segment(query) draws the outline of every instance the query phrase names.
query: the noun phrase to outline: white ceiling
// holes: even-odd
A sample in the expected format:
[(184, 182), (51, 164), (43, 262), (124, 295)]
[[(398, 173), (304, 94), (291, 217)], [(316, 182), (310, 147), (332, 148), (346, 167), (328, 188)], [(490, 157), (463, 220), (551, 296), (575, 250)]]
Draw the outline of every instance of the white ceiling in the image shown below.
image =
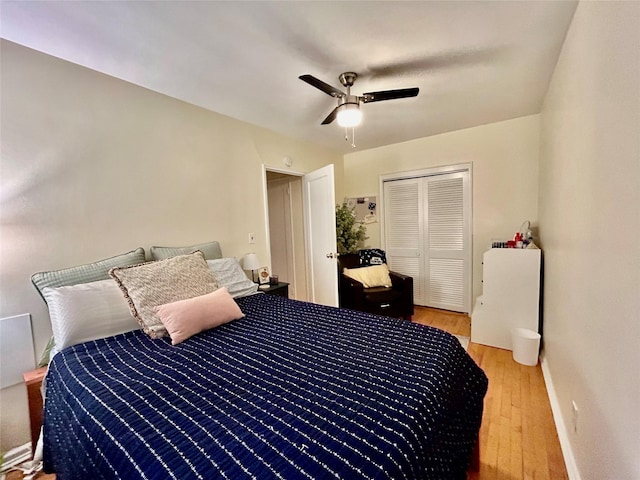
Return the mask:
[(300, 74), (310, 74), (343, 90), (336, 77), (345, 70), (359, 73), (352, 94), (389, 89), (420, 87), (419, 97), (363, 104), (363, 124), (356, 129), (357, 150), (365, 149), (539, 112), (577, 1), (485, 1), (289, 2), (87, 1), (1, 1), (1, 34), (3, 38), (237, 119), (344, 152), (353, 151), (344, 138), (344, 131), (335, 123), (323, 127), (320, 123), (336, 105), (336, 100), (297, 79)]

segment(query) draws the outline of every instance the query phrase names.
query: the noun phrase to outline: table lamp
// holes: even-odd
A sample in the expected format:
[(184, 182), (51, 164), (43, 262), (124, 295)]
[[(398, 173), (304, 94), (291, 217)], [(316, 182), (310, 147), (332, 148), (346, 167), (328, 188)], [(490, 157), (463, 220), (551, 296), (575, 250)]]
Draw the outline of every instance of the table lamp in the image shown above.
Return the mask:
[(247, 253), (243, 258), (243, 266), (244, 270), (251, 271), (252, 275), (252, 281), (256, 283), (255, 276), (255, 271), (262, 267), (256, 253)]

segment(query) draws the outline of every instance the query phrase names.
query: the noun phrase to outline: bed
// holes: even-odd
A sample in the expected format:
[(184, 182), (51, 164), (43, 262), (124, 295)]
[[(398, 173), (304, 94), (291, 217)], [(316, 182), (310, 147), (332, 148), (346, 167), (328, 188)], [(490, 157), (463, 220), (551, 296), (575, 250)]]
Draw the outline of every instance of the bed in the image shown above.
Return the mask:
[(480, 425), (487, 378), (453, 336), (440, 330), (400, 320), (257, 293), (234, 299), (245, 317), (202, 332), (174, 346), (168, 337), (153, 339), (139, 329), (83, 342), (65, 348), (53, 357), (47, 373), (44, 419), (44, 466), (46, 472), (56, 472), (58, 480), (96, 478), (156, 479), (227, 478), (292, 478), (465, 479)]

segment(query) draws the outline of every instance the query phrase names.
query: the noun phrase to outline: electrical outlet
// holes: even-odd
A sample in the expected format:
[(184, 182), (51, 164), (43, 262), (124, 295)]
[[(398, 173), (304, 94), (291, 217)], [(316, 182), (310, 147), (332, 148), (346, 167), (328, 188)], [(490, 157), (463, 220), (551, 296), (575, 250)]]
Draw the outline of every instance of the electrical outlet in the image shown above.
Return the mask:
[(254, 233), (249, 233), (249, 244), (255, 244), (255, 237)]
[(574, 433), (578, 433), (578, 413), (579, 411), (577, 405), (575, 401), (572, 401), (572, 421)]

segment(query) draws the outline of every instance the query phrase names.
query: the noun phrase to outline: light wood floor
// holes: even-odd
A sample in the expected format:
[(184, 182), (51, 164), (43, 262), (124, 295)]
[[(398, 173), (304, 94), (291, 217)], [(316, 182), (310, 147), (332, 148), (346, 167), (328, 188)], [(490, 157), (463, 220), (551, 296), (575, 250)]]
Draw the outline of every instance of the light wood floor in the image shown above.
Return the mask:
[[(470, 343), (468, 352), (489, 378), (489, 388), (485, 398), (483, 419), (480, 435), (480, 468), (478, 472), (469, 472), (469, 480), (527, 479), (560, 480), (568, 478), (540, 365), (533, 367), (524, 366), (513, 361), (511, 351)], [(417, 307), (412, 321), (433, 326), (457, 335), (470, 336), (470, 318), (466, 315), (421, 307)]]
[[(6, 474), (6, 480), (23, 480), (24, 476), (22, 472), (18, 471), (11, 471)], [(48, 474), (40, 473), (35, 476), (35, 479), (40, 480), (55, 480), (57, 475), (53, 474)]]

